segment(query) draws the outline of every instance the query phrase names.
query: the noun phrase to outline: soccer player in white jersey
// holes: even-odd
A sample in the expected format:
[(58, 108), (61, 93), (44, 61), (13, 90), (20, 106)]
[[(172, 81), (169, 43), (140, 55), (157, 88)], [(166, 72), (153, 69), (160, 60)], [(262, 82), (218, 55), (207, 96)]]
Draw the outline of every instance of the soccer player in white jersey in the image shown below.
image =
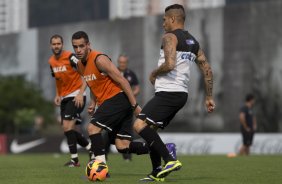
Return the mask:
[[(160, 57), (158, 63), (158, 68), (151, 73), (150, 80), (155, 88), (155, 95), (145, 106), (134, 123), (134, 128), (139, 135), (147, 142), (150, 147), (150, 156), (153, 168), (151, 173), (140, 181), (163, 181), (166, 176), (173, 171), (179, 170), (182, 166), (181, 162), (173, 158), (169, 153), (165, 145), (156, 131), (157, 128), (165, 128), (176, 114), (186, 103), (188, 96), (188, 85), (190, 74), (191, 65), (195, 62), (204, 75), (205, 86), (206, 90), (206, 99), (205, 104), (207, 108), (207, 112), (210, 113), (214, 111), (215, 105), (212, 95), (213, 83), (213, 76), (212, 71), (203, 51), (200, 47), (198, 42), (188, 31), (184, 30), (185, 14), (183, 6), (178, 4), (168, 6), (165, 10), (165, 14), (163, 18), (163, 27), (165, 31), (162, 40), (162, 44), (160, 52)], [(164, 159), (164, 167), (161, 167), (162, 163), (161, 159)]]

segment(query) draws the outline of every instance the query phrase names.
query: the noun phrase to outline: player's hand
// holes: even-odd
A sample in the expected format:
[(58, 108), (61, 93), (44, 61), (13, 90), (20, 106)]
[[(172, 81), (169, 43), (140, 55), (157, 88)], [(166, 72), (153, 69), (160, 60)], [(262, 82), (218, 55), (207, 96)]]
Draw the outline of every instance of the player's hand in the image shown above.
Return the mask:
[(244, 129), (248, 132), (251, 132), (251, 128), (247, 127)]
[(83, 94), (79, 94), (75, 96), (73, 100), (75, 102), (75, 106), (78, 107), (82, 107), (84, 103), (83, 96)]
[(93, 114), (95, 111), (96, 104), (94, 103), (90, 103), (88, 107), (87, 111), (89, 115), (93, 115)]
[(140, 114), (141, 110), (142, 110), (140, 106), (139, 105), (135, 108), (134, 113), (135, 117), (136, 117)]
[(206, 97), (206, 103), (205, 101), (206, 105), (206, 106), (208, 113), (209, 113), (213, 112), (215, 108), (215, 103), (212, 98), (213, 97)]
[(55, 96), (54, 101), (55, 105), (60, 106), (61, 102), (61, 97), (59, 96)]

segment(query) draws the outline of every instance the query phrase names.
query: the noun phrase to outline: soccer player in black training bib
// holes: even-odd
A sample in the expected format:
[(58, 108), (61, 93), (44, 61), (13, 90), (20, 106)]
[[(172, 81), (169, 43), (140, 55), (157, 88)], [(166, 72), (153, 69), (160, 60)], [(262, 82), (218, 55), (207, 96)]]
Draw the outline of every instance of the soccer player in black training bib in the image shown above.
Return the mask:
[[(162, 44), (160, 52), (160, 57), (158, 63), (158, 68), (153, 71), (150, 76), (150, 80), (155, 88), (155, 95), (145, 106), (134, 123), (134, 128), (139, 135), (147, 142), (150, 147), (150, 156), (152, 164), (152, 172), (140, 181), (163, 181), (166, 176), (173, 171), (179, 170), (182, 166), (182, 163), (172, 157), (155, 129), (160, 128), (165, 128), (176, 114), (186, 103), (188, 96), (188, 84), (190, 76), (191, 65), (195, 62), (204, 75), (205, 86), (206, 90), (206, 98), (205, 102), (208, 112), (210, 113), (214, 111), (215, 105), (212, 95), (213, 83), (213, 76), (212, 71), (203, 51), (200, 47), (198, 42), (188, 31), (184, 30), (185, 14), (183, 6), (178, 4), (174, 4), (165, 8), (165, 14), (163, 18), (163, 25), (165, 32), (162, 39)], [(164, 160), (164, 167), (162, 167), (161, 158)]]
[(252, 145), (254, 134), (257, 128), (256, 118), (253, 111), (253, 107), (255, 103), (255, 98), (253, 94), (249, 94), (247, 95), (246, 96), (245, 104), (240, 110), (240, 115), (239, 115), (241, 127), (240, 127), (242, 135), (243, 140), (243, 144), (240, 149), (240, 155), (249, 155), (250, 151), (250, 146)]

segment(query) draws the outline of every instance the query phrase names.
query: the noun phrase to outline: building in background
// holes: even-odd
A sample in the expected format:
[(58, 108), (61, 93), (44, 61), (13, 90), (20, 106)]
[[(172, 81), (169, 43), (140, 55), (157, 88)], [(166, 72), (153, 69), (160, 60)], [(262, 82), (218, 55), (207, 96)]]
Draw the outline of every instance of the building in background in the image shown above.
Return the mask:
[(28, 28), (28, 0), (0, 0), (0, 34), (13, 33), (25, 30)]
[(39, 27), (57, 25), (71, 23), (86, 21), (101, 20), (109, 19), (109, 0), (80, 0), (82, 1), (74, 0), (29, 0), (29, 27), (33, 28), (34, 27)]
[(170, 5), (175, 3), (184, 5), (184, 7), (189, 9), (206, 8), (211, 8), (220, 7), (225, 5), (225, 0), (110, 0), (110, 19), (123, 19), (133, 17), (143, 17), (149, 15), (158, 15), (163, 14), (165, 8)]
[(109, 0), (84, 0), (79, 2), (79, 4), (77, 0), (47, 0), (49, 1), (41, 0), (0, 0), (0, 35), (3, 34), (15, 33), (26, 30), (30, 28), (48, 26), (70, 23), (85, 21), (88, 21), (104, 19), (109, 19)]
[[(41, 0), (0, 0), (0, 34), (13, 33), (23, 31), (29, 28), (57, 25), (71, 23), (86, 21), (114, 19), (127, 19), (133, 17), (142, 17), (150, 15), (162, 15), (166, 6), (177, 3), (182, 4), (187, 9), (212, 8), (220, 7), (231, 4), (240, 3), (244, 3), (252, 1), (262, 2), (267, 0), (86, 0), (81, 1), (73, 0), (47, 0), (49, 1)], [(274, 0), (268, 0), (269, 1), (276, 1)]]
[[(256, 109), (258, 116), (259, 131), (270, 132), (282, 132), (282, 117), (282, 84), (281, 80), (282, 72), (282, 37), (282, 30), (280, 24), (282, 17), (282, 0), (257, 0), (258, 2), (248, 2), (253, 0), (245, 0), (249, 3), (238, 3), (234, 0), (226, 0), (226, 5), (219, 7), (219, 4), (203, 5), (219, 8), (196, 8), (189, 12), (191, 29), (209, 54), (209, 59), (215, 72), (215, 88), (214, 92), (218, 106), (217, 112), (211, 116), (206, 116), (201, 108), (184, 108), (175, 119), (175, 126), (170, 127), (170, 131), (210, 132), (233, 132), (239, 130), (238, 117), (237, 111), (243, 97), (248, 92), (254, 92), (258, 101)], [(119, 53), (125, 51), (134, 61), (130, 67), (138, 72), (140, 80), (140, 85), (143, 90), (141, 98), (147, 101), (153, 93), (153, 88), (149, 82), (148, 77), (151, 71), (156, 65), (160, 44), (160, 37), (163, 30), (160, 25), (164, 8), (168, 4), (162, 4), (163, 9), (158, 2), (164, 1), (152, 0), (155, 4), (146, 4), (151, 7), (150, 12), (140, 18), (128, 18), (124, 20), (104, 21), (87, 21), (86, 17), (82, 23), (79, 19), (63, 21), (63, 16), (55, 20), (51, 16), (59, 5), (49, 6), (56, 0), (26, 0), (30, 3), (40, 1), (42, 6), (49, 7), (50, 22), (45, 22), (39, 25), (34, 24), (34, 28), (18, 33), (0, 35), (0, 75), (24, 75), (26, 79), (35, 83), (41, 89), (47, 99), (53, 98), (53, 92), (49, 67), (47, 61), (50, 55), (49, 40), (50, 36), (55, 33), (63, 35), (69, 42), (74, 30), (84, 30), (90, 33), (90, 39), (98, 50), (105, 51), (113, 58), (117, 57)], [(200, 97), (204, 89), (198, 86), (190, 87), (189, 105), (195, 107), (203, 107)], [(1, 9), (0, 20), (6, 19), (7, 2), (19, 2), (24, 0), (0, 0)], [(34, 14), (32, 18), (45, 21), (46, 12), (38, 15)], [(191, 84), (198, 84), (199, 79), (195, 71), (195, 75), (191, 76)], [(60, 7), (69, 13), (74, 9), (67, 8), (68, 4)], [(162, 11), (159, 16), (146, 16), (154, 13), (158, 10)], [(77, 13), (73, 13), (69, 18), (74, 18)], [(71, 6), (83, 6), (75, 4)], [(188, 4), (184, 6), (193, 7)], [(87, 11), (83, 13), (92, 13)]]

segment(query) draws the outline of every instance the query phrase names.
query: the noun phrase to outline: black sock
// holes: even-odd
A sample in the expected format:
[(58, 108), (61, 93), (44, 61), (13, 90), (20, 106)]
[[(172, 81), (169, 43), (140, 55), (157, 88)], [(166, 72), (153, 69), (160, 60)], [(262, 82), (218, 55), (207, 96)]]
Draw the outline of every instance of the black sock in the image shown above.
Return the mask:
[(72, 161), (73, 159), (73, 162), (78, 163), (79, 159), (78, 161), (78, 157), (74, 158), (71, 158)]
[(104, 143), (105, 143), (105, 155), (107, 161), (108, 159), (108, 155), (110, 152), (110, 146), (111, 146), (110, 142), (106, 140)]
[(160, 167), (161, 165), (161, 155), (157, 152), (153, 150), (151, 150), (150, 155), (152, 165), (153, 171)]
[(132, 160), (132, 156), (131, 153), (123, 153), (122, 156), (124, 160)]
[(77, 142), (76, 135), (74, 130), (70, 130), (66, 132), (64, 132), (64, 133), (67, 138), (67, 142), (69, 147), (69, 150), (71, 154), (77, 154), (77, 144), (76, 146)]
[(149, 148), (147, 144), (142, 142), (131, 142), (129, 146), (129, 153), (136, 153), (138, 155), (145, 154), (149, 153)]
[(104, 155), (105, 155), (105, 149), (104, 142), (102, 136), (102, 134), (101, 133), (97, 133), (97, 134), (90, 135), (89, 137), (91, 141), (91, 149), (95, 156)]
[(147, 143), (150, 148), (150, 150), (153, 150), (160, 154), (163, 159), (165, 162), (166, 163), (174, 160), (170, 154), (169, 153), (165, 145), (156, 131), (152, 129), (148, 126), (147, 126), (142, 130), (141, 130), (139, 134)]
[(77, 142), (80, 146), (85, 147), (89, 144), (89, 143), (85, 137), (80, 133), (76, 131), (75, 132), (77, 140)]

